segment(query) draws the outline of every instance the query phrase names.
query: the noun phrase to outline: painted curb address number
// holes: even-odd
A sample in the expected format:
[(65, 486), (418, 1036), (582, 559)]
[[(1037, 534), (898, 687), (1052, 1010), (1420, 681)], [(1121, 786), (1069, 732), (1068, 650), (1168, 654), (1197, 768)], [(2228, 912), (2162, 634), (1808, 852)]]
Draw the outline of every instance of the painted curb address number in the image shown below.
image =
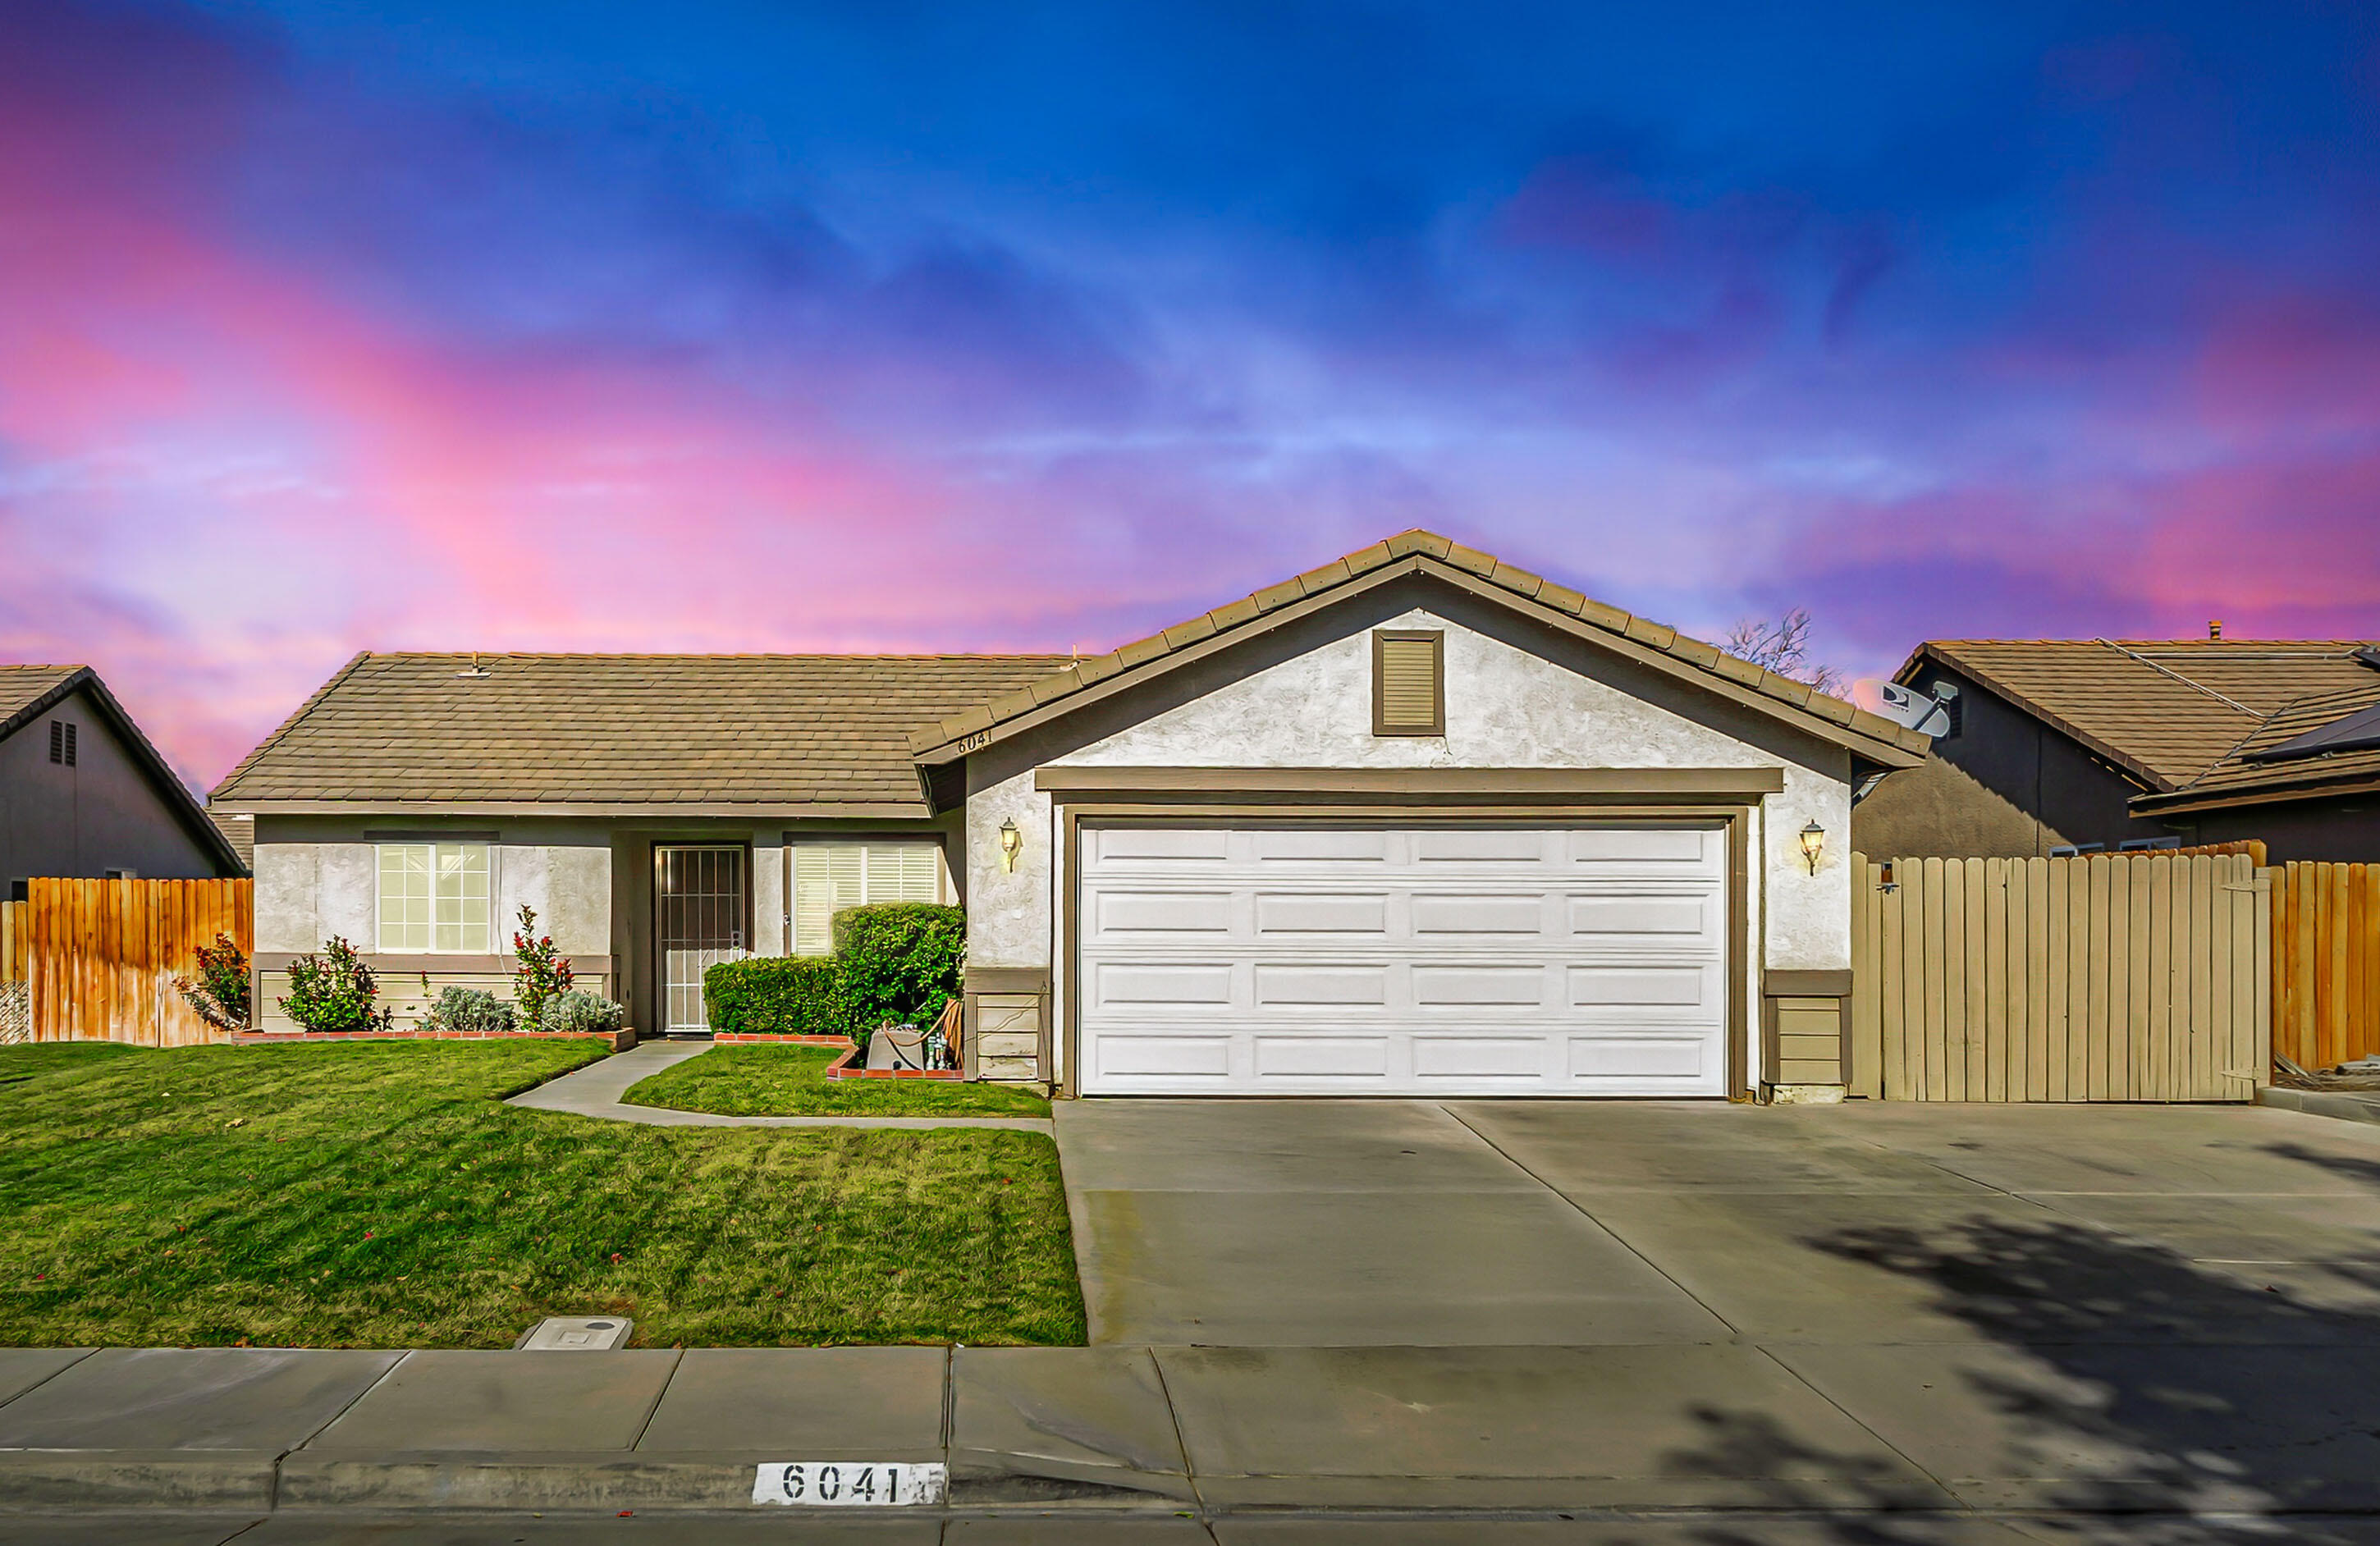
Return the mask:
[(800, 1506), (879, 1506), (931, 1505), (942, 1503), (947, 1488), (947, 1467), (941, 1464), (834, 1462), (805, 1463), (764, 1463), (758, 1467), (753, 1494), (753, 1504)]

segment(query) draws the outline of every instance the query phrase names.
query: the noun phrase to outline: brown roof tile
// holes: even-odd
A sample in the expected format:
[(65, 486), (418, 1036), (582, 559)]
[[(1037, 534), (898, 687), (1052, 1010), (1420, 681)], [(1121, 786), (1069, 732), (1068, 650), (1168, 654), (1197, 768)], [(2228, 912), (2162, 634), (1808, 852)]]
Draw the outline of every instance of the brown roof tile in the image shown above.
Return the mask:
[(709, 803), (767, 806), (824, 802), (924, 807), (907, 743), (912, 731), (958, 715), (991, 723), (985, 704), (1013, 694), (1029, 707), (1025, 686), (1068, 665), (1066, 656), (722, 656), (485, 655), (483, 677), (468, 674), (474, 658), (456, 654), (365, 654), (353, 660), (225, 779), (213, 796), (219, 805), (340, 800), (378, 804), (557, 803), (593, 804)]
[(2155, 791), (2171, 791), (2204, 776), (2259, 731), (2272, 714), (2311, 694), (2353, 690), (2376, 675), (2353, 658), (2361, 641), (2220, 640), (1928, 640), (1900, 670), (1904, 681), (1929, 656), (2022, 707), (2143, 777)]

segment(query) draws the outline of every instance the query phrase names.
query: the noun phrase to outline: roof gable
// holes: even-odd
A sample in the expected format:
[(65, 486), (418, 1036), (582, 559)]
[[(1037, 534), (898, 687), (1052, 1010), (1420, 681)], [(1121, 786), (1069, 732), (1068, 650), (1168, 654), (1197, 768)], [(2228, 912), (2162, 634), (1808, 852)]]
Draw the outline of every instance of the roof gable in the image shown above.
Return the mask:
[(1761, 713), (1885, 767), (1912, 767), (1924, 758), (1928, 738), (1879, 716), (1740, 659), (1668, 627), (1599, 603), (1570, 588), (1430, 533), (1411, 530), (1109, 653), (1081, 661), (916, 733), (910, 748), (922, 764), (947, 763), (1269, 630), (1413, 574), (1428, 576)]
[(82, 694), (120, 741), (156, 794), (199, 845), (237, 876), (248, 873), (247, 862), (208, 815), (200, 803), (88, 665), (0, 665), (0, 739), (4, 739), (76, 694)]

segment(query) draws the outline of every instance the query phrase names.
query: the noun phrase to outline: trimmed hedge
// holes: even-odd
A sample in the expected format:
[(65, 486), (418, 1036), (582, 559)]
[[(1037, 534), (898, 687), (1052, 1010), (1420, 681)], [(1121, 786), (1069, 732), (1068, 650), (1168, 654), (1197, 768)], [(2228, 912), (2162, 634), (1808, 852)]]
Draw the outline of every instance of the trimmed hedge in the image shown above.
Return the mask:
[(832, 957), (799, 956), (795, 957), (759, 957), (713, 964), (704, 974), (704, 992), (710, 1029), (720, 1033), (844, 1035), (854, 1033), (854, 1018), (843, 996), (841, 965)]
[(714, 965), (705, 973), (704, 989), (711, 1029), (722, 1033), (848, 1035), (864, 1045), (870, 1031), (889, 1020), (929, 1026), (959, 993), (965, 934), (963, 908), (922, 903), (889, 903), (848, 909), (835, 914), (832, 923), (834, 952), (832, 956), (754, 958)]
[(921, 903), (890, 903), (851, 909), (836, 913), (831, 923), (836, 958), (844, 971), (844, 993), (851, 1009), (869, 1030), (887, 1020), (910, 1021), (922, 1028), (929, 1026), (950, 999), (959, 995), (965, 941), (965, 912), (961, 907)]

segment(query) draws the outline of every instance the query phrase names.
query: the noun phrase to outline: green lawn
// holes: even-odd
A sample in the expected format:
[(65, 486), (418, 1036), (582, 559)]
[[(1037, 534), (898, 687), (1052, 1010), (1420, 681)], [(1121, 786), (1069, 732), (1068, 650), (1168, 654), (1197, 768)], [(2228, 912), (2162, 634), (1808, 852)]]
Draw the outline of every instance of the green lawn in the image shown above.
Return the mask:
[(1030, 1132), (650, 1128), (502, 1106), (498, 1100), (592, 1059), (587, 1043), (521, 1042), (135, 1049), (97, 1046), (0, 1049), (0, 1345), (265, 1345), (504, 1347), (540, 1316), (604, 1312), (636, 1316), (640, 1346), (771, 1346), (838, 1343), (1078, 1344), (1086, 1334), (1054, 1144)]
[(629, 1104), (723, 1115), (752, 1116), (826, 1115), (1049, 1117), (1049, 1102), (1028, 1090), (986, 1083), (910, 1080), (826, 1081), (823, 1071), (838, 1054), (832, 1049), (786, 1045), (749, 1045), (720, 1046), (638, 1082), (623, 1098)]

